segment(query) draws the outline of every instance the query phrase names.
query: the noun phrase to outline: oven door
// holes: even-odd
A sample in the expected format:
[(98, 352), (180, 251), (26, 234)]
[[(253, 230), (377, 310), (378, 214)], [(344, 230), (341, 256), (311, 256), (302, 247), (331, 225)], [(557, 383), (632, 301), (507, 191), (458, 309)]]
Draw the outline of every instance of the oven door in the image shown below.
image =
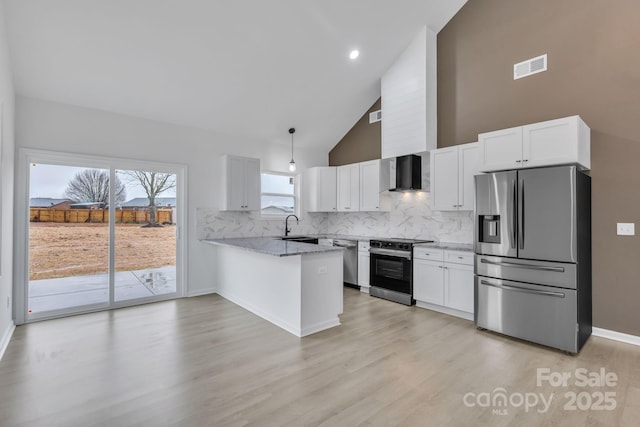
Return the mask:
[(412, 269), (411, 252), (394, 251), (370, 248), (370, 285), (373, 286), (406, 294), (412, 295)]

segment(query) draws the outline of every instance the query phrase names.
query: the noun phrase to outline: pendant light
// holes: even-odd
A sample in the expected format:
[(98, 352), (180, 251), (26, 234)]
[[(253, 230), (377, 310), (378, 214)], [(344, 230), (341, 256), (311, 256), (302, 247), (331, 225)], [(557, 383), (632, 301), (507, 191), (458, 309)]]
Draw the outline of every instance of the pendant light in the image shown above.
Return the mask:
[(291, 160), (289, 164), (289, 171), (291, 172), (295, 172), (296, 170), (296, 165), (293, 156), (293, 135), (295, 132), (295, 128), (291, 128), (290, 127), (289, 132), (291, 135)]

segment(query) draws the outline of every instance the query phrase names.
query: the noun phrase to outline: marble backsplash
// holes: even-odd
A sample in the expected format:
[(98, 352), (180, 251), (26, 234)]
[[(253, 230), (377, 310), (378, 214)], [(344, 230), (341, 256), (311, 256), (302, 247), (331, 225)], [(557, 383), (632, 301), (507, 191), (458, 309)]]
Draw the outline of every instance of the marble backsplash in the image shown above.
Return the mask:
[(472, 212), (443, 212), (431, 210), (429, 201), (430, 193), (424, 192), (389, 192), (382, 195), (385, 199), (384, 203), (391, 204), (391, 210), (387, 212), (373, 212), (337, 213), (329, 215), (326, 233), (331, 234), (347, 234), (403, 238), (416, 238), (455, 243), (471, 243), (473, 239), (473, 217)]
[[(196, 208), (196, 234), (198, 239), (276, 236), (284, 234), (284, 219), (262, 219), (259, 213), (231, 211), (222, 211), (212, 208)], [(313, 234), (323, 233), (327, 229), (328, 213), (305, 213), (300, 216), (300, 220), (297, 224), (294, 218), (290, 218), (289, 225), (292, 235)]]
[[(432, 212), (429, 206), (430, 192), (412, 192), (398, 193), (390, 192), (382, 195), (386, 204), (391, 205), (391, 210), (387, 212), (319, 213), (305, 213), (300, 216), (300, 222), (296, 224), (295, 220), (289, 222), (292, 235), (311, 234), (338, 234), (404, 238), (414, 238), (431, 239), (436, 241), (458, 243), (471, 243), (473, 239), (473, 212)], [(284, 234), (284, 220), (261, 219), (259, 213), (221, 211), (211, 208), (196, 208), (196, 230), (198, 239), (236, 237), (271, 236)]]

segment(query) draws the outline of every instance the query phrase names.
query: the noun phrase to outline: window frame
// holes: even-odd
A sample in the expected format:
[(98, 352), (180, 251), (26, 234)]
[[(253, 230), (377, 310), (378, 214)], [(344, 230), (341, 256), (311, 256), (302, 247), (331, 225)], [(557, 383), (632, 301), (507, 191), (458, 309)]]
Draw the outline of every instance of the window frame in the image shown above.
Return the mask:
[[(285, 218), (289, 215), (294, 214), (298, 216), (300, 215), (300, 204), (299, 183), (300, 175), (293, 172), (283, 172), (267, 170), (263, 170), (260, 174), (261, 183), (260, 200), (260, 208), (259, 215), (261, 219), (276, 219), (280, 220)], [(262, 209), (262, 196), (291, 197), (293, 197), (294, 203), (294, 208), (292, 213), (272, 214), (265, 214)], [(263, 174), (269, 175), (284, 176), (293, 178), (293, 194), (284, 193), (262, 192), (262, 178)]]

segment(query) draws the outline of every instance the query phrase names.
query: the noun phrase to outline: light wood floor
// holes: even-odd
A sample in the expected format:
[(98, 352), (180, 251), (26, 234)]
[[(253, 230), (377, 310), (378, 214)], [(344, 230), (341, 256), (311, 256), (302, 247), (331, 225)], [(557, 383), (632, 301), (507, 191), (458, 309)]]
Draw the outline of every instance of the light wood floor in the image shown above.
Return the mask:
[[(170, 425), (193, 426), (283, 426), (358, 426), (512, 425), (525, 426), (552, 425), (638, 425), (640, 418), (640, 347), (592, 337), (578, 357), (475, 329), (471, 322), (422, 309), (403, 306), (346, 289), (342, 326), (300, 339), (216, 295), (178, 300), (18, 326), (0, 366), (0, 425), (5, 426), (153, 426)], [(507, 395), (531, 393), (555, 394), (547, 414), (507, 405), (505, 415), (492, 414), (493, 407), (466, 407), (462, 400), (467, 393), (492, 393), (501, 386)], [(536, 386), (536, 368), (548, 368), (557, 372), (574, 372), (577, 367), (595, 371), (602, 367), (617, 374), (619, 383), (614, 387), (577, 388), (571, 379), (569, 387)], [(565, 410), (566, 392), (615, 392), (615, 411)]]

